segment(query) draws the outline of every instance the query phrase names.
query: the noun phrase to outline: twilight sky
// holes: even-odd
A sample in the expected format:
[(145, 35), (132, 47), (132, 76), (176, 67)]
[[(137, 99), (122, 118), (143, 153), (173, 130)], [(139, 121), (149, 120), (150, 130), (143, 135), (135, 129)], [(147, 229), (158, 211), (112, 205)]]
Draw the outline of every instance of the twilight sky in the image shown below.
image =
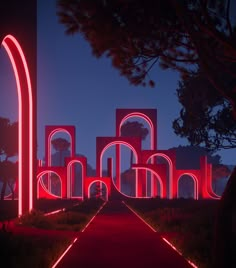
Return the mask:
[[(156, 108), (158, 117), (158, 149), (166, 149), (180, 145), (186, 145), (187, 141), (176, 136), (172, 128), (172, 122), (178, 115), (180, 108), (175, 92), (177, 86), (178, 74), (171, 71), (162, 71), (156, 67), (152, 72), (151, 77), (157, 83), (155, 88), (131, 86), (125, 78), (120, 76), (118, 71), (113, 68), (109, 59), (98, 59), (92, 56), (90, 46), (79, 35), (71, 36), (66, 36), (64, 32), (64, 26), (59, 23), (56, 14), (55, 0), (38, 1), (38, 94), (38, 158), (42, 159), (44, 155), (44, 134), (46, 125), (76, 125), (76, 152), (87, 156), (90, 164), (95, 167), (96, 136), (115, 136), (115, 108)], [(7, 117), (13, 121), (17, 120), (17, 100), (15, 83), (9, 62), (5, 52), (0, 49), (0, 82), (1, 86), (0, 111), (0, 116)], [(222, 157), (223, 163), (232, 164), (235, 154), (235, 150), (224, 150), (219, 153)]]

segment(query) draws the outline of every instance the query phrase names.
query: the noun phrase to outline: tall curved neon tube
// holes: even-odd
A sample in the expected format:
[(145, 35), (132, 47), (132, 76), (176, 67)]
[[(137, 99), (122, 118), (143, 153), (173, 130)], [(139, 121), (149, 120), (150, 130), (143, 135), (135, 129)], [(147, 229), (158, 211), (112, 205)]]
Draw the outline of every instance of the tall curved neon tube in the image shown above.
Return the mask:
[[(18, 122), (19, 126), (18, 143), (18, 164), (19, 162), (18, 171), (19, 188), (18, 201), (18, 215), (21, 215), (28, 210), (29, 212), (33, 207), (33, 152), (34, 148), (33, 139), (33, 103), (32, 90), (28, 66), (22, 49), (16, 38), (11, 35), (8, 35), (3, 39), (2, 44), (6, 51), (11, 62), (13, 69), (16, 81), (17, 90), (18, 98)], [(27, 184), (28, 181), (28, 185), (24, 185), (24, 187), (28, 188), (26, 192), (29, 195), (23, 196), (23, 184)], [(29, 179), (25, 178), (26, 172), (23, 171), (27, 169)], [(23, 197), (26, 201), (23, 205)]]

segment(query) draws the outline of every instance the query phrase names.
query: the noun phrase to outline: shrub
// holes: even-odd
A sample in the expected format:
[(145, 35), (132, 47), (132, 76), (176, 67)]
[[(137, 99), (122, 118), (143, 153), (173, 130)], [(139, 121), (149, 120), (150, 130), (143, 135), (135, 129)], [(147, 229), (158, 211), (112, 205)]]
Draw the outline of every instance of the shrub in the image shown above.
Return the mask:
[(50, 229), (54, 226), (53, 225), (49, 217), (46, 217), (43, 213), (43, 212), (37, 210), (33, 210), (21, 216), (18, 220), (18, 224), (21, 224), (25, 226), (34, 227), (45, 229)]

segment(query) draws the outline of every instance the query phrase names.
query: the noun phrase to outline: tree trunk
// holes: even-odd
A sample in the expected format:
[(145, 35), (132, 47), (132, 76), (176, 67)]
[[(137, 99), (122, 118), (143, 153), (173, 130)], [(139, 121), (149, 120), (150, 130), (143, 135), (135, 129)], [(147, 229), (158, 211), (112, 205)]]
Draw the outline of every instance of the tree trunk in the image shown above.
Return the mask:
[(1, 200), (5, 200), (4, 199), (5, 194), (7, 183), (4, 179), (1, 191)]
[(213, 266), (211, 267), (218, 268), (231, 268), (235, 267), (233, 263), (233, 225), (232, 225), (234, 205), (236, 200), (236, 167), (235, 167), (229, 179), (225, 189), (222, 195), (217, 211), (215, 229), (215, 234), (213, 254), (213, 260), (212, 258)]

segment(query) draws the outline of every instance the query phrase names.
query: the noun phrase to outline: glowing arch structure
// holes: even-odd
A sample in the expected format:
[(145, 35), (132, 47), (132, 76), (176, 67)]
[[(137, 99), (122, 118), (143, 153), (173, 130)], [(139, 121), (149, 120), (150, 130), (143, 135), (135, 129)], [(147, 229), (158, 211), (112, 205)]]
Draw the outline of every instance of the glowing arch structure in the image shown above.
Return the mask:
[(45, 162), (47, 166), (51, 166), (51, 140), (53, 136), (54, 135), (59, 132), (63, 132), (68, 134), (70, 136), (71, 144), (71, 156), (74, 156), (75, 154), (75, 127), (73, 126), (63, 126), (59, 125), (61, 126), (46, 126), (45, 131)]
[[(69, 196), (67, 196), (68, 191), (67, 190), (67, 179), (66, 168), (64, 167), (38, 167), (37, 180), (37, 198), (46, 198), (50, 199), (61, 198), (69, 198)], [(52, 194), (42, 181), (42, 176), (48, 174), (50, 174), (53, 173), (57, 175), (60, 179), (61, 183), (61, 196), (59, 196)]]
[[(37, 175), (37, 198), (41, 198), (54, 199), (62, 198), (62, 187), (63, 185), (61, 177), (56, 171), (49, 170), (45, 170), (41, 172)], [(49, 173), (53, 173), (57, 175), (60, 180), (61, 184), (61, 195), (59, 196), (52, 193), (48, 191), (48, 190), (45, 186), (45, 185), (42, 181), (42, 176), (47, 174)]]
[(33, 165), (34, 153), (34, 146), (33, 139), (34, 135), (33, 120), (33, 112), (34, 106), (30, 76), (28, 66), (22, 49), (16, 38), (11, 35), (8, 35), (3, 39), (2, 44), (6, 51), (8, 55), (12, 65), (16, 81), (17, 90), (18, 96), (18, 122), (19, 126), (18, 145), (18, 161), (19, 165), (18, 170), (19, 190), (18, 195), (18, 215), (21, 215), (26, 212), (30, 211), (33, 207), (33, 181), (34, 169)]
[[(51, 142), (52, 138), (56, 133), (63, 132), (68, 134), (70, 138), (71, 142), (71, 157), (75, 155), (75, 127), (70, 125), (71, 126), (67, 126), (61, 125), (59, 126), (46, 126), (45, 129), (45, 165), (49, 167), (53, 166), (52, 165), (51, 160)], [(46, 187), (51, 191), (51, 185), (49, 177), (48, 178), (47, 185)], [(74, 172), (72, 172), (72, 189), (74, 186)]]
[(108, 200), (111, 194), (111, 178), (109, 177), (87, 177), (84, 182), (84, 198), (90, 198), (90, 189), (92, 185), (93, 184), (98, 182), (104, 184), (106, 188), (106, 199)]
[[(150, 128), (150, 150), (155, 150), (157, 147), (157, 113), (156, 109), (116, 109), (116, 137), (120, 137), (121, 133), (121, 127), (124, 122), (129, 119), (133, 117), (136, 117), (144, 119), (148, 124)], [(117, 178), (117, 187), (120, 191), (120, 147), (118, 144), (116, 147), (116, 166), (118, 180)], [(152, 185), (156, 182), (155, 181), (152, 173), (151, 177)], [(140, 149), (141, 151), (141, 146)]]
[[(103, 177), (102, 176), (102, 161), (103, 155), (107, 149), (114, 145), (123, 145), (129, 148), (133, 151), (137, 164), (139, 160), (139, 154), (141, 146), (141, 139), (138, 137), (97, 137), (96, 148), (97, 149), (96, 154), (96, 159), (97, 163), (96, 167), (97, 171), (97, 176)], [(136, 172), (136, 196), (138, 197), (142, 195), (142, 187), (140, 186), (140, 182), (138, 174)], [(120, 191), (120, 171), (118, 168), (121, 166), (120, 165), (116, 166), (116, 180), (117, 180), (116, 184), (116, 188)], [(116, 152), (116, 159), (118, 158), (117, 151)]]
[(83, 157), (74, 157), (72, 158), (66, 158), (67, 179), (67, 196), (71, 198), (79, 198), (73, 196), (72, 187), (73, 179), (72, 181), (72, 176), (73, 170), (71, 170), (73, 165), (76, 163), (78, 163), (81, 165), (82, 173), (82, 187), (81, 185), (82, 191), (82, 198), (83, 200), (84, 192), (83, 194), (84, 188), (84, 181), (86, 177), (87, 173), (87, 158)]
[(154, 151), (157, 147), (157, 113), (156, 109), (116, 109), (116, 137), (120, 137), (120, 130), (123, 123), (127, 120), (133, 117), (138, 117), (143, 119), (147, 122), (150, 127), (151, 131), (151, 142), (150, 149)]

